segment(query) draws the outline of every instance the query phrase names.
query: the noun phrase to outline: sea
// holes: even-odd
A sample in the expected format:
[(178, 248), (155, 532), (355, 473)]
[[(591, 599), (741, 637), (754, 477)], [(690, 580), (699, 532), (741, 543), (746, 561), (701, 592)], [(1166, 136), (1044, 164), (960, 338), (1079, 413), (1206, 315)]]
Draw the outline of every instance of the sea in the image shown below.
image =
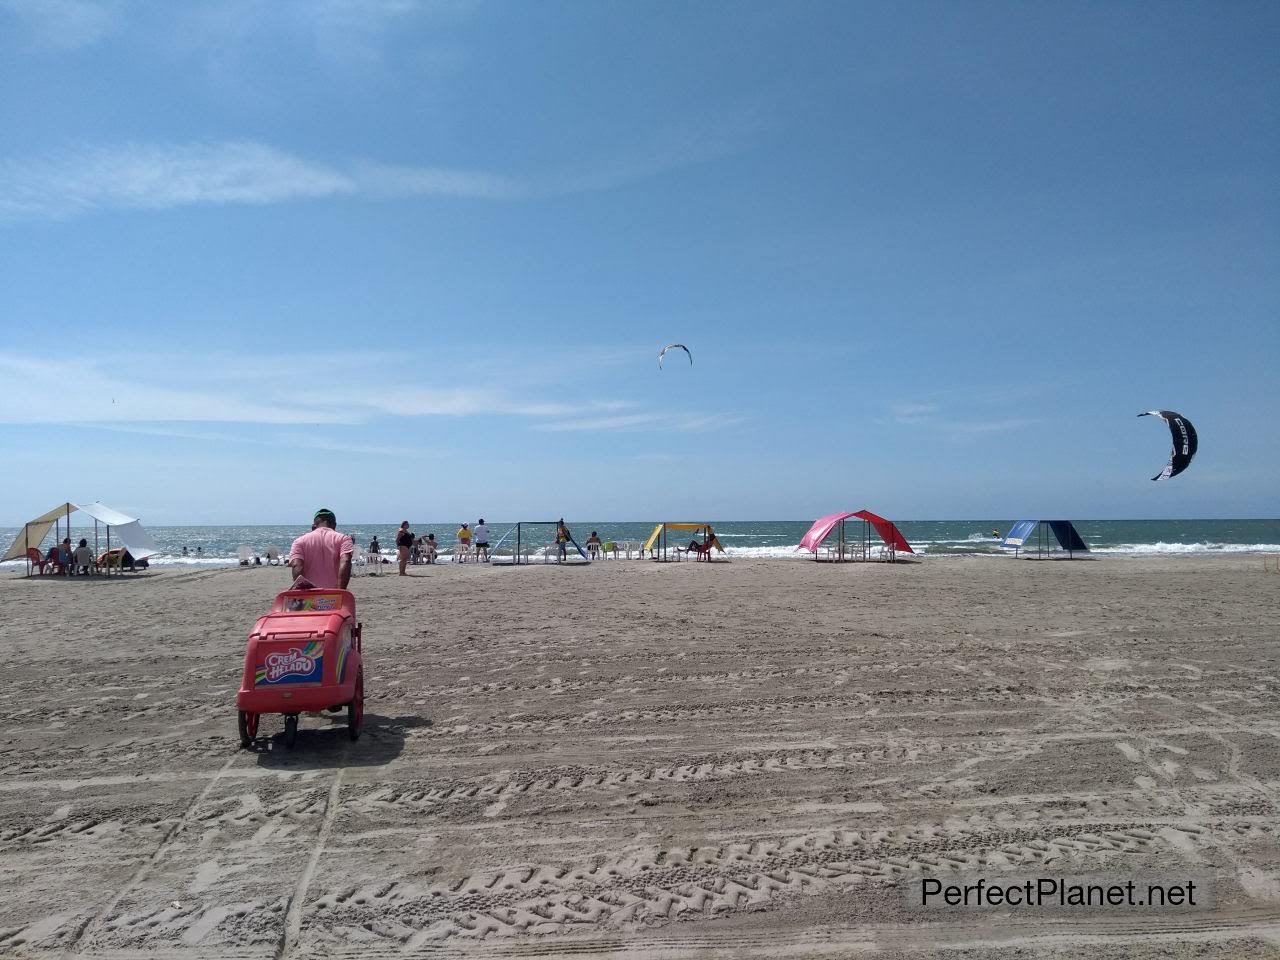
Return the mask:
[[(1094, 553), (1105, 555), (1206, 555), (1280, 552), (1280, 519), (1241, 520), (1076, 520), (1074, 525)], [(150, 561), (157, 566), (232, 566), (238, 564), (242, 550), (264, 557), (270, 544), (286, 553), (293, 539), (309, 528), (300, 525), (152, 526), (143, 522), (162, 552)], [(930, 558), (1000, 555), (999, 538), (1014, 522), (1008, 519), (898, 521), (899, 529), (920, 556)], [(796, 560), (812, 556), (795, 548), (813, 521), (711, 521), (729, 556)], [(586, 521), (565, 518), (577, 542), (584, 543), (593, 530), (603, 540), (646, 540), (655, 526), (653, 522)], [(342, 525), (363, 550), (376, 534), (386, 556), (393, 556), (398, 522)], [(434, 533), (442, 552), (453, 547), (459, 521), (447, 522), (411, 522), (416, 535)], [(550, 539), (552, 527), (524, 528), (523, 539), (535, 543)], [(513, 522), (489, 522), (495, 543), (513, 528)], [(21, 533), (21, 528), (0, 528), (0, 544), (7, 546)], [(72, 536), (93, 538), (92, 526), (77, 525), (73, 514)], [(850, 521), (847, 537), (861, 537), (861, 522)], [(46, 539), (45, 548), (54, 540), (52, 531)], [(670, 542), (680, 542), (674, 532)]]

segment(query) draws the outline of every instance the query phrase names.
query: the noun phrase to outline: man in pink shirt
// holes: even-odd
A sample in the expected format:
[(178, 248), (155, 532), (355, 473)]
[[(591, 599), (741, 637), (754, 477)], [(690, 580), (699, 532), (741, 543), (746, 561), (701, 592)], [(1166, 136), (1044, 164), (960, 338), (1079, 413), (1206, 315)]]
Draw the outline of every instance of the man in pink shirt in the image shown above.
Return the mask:
[(354, 547), (351, 537), (336, 531), (336, 518), (333, 512), (325, 507), (315, 513), (312, 531), (297, 538), (291, 547), (288, 562), (296, 580), (303, 577), (315, 589), (347, 589), (351, 575), (351, 564)]

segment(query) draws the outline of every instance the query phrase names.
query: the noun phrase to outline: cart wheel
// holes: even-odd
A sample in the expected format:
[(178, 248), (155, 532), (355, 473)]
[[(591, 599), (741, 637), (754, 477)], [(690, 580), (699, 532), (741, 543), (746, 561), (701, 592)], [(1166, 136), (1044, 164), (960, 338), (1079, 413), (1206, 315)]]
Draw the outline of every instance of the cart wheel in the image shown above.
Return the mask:
[(259, 714), (240, 710), (238, 714), (238, 726), (241, 748), (246, 749), (250, 747), (257, 736)]
[(298, 718), (296, 714), (290, 714), (285, 717), (284, 743), (286, 748), (292, 750), (296, 742), (298, 727)]
[(359, 738), (363, 722), (364, 706), (363, 672), (361, 668), (357, 675), (354, 697), (347, 707), (347, 722), (350, 741), (355, 741)]

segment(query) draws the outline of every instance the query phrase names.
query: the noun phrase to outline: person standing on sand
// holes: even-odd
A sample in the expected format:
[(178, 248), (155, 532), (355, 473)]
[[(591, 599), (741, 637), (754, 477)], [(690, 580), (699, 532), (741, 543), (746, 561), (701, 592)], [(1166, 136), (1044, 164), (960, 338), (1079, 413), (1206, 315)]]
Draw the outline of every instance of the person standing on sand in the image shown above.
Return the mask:
[(477, 560), (489, 561), (489, 547), (490, 533), (484, 519), (481, 517), (473, 532), (474, 536), (476, 556)]
[(399, 569), (399, 576), (407, 576), (407, 568), (410, 550), (413, 545), (415, 537), (410, 528), (409, 521), (405, 520), (401, 524), (396, 540)]
[(328, 508), (320, 508), (314, 515), (312, 530), (293, 541), (288, 558), (288, 564), (295, 578), (295, 588), (334, 589), (347, 589), (351, 576), (351, 565), (354, 546), (351, 537), (336, 531), (336, 515)]
[(567, 543), (572, 540), (571, 534), (562, 517), (557, 523), (556, 534), (556, 543), (558, 555), (558, 562), (564, 562), (567, 558)]

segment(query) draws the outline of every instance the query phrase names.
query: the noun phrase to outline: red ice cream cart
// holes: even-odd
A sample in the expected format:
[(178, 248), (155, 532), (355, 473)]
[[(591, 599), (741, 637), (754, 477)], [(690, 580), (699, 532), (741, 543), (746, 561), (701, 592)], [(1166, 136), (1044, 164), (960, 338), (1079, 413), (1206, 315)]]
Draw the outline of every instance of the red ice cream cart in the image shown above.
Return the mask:
[(359, 737), (363, 719), (364, 696), (362, 662), (361, 625), (356, 621), (354, 596), (348, 591), (336, 589), (288, 590), (277, 595), (270, 612), (257, 620), (248, 638), (241, 686), (237, 698), (240, 745), (247, 749), (257, 737), (260, 715), (271, 713), (285, 716), (285, 746), (292, 749), (296, 739), (299, 713), (341, 710), (345, 706), (348, 732), (352, 742)]

